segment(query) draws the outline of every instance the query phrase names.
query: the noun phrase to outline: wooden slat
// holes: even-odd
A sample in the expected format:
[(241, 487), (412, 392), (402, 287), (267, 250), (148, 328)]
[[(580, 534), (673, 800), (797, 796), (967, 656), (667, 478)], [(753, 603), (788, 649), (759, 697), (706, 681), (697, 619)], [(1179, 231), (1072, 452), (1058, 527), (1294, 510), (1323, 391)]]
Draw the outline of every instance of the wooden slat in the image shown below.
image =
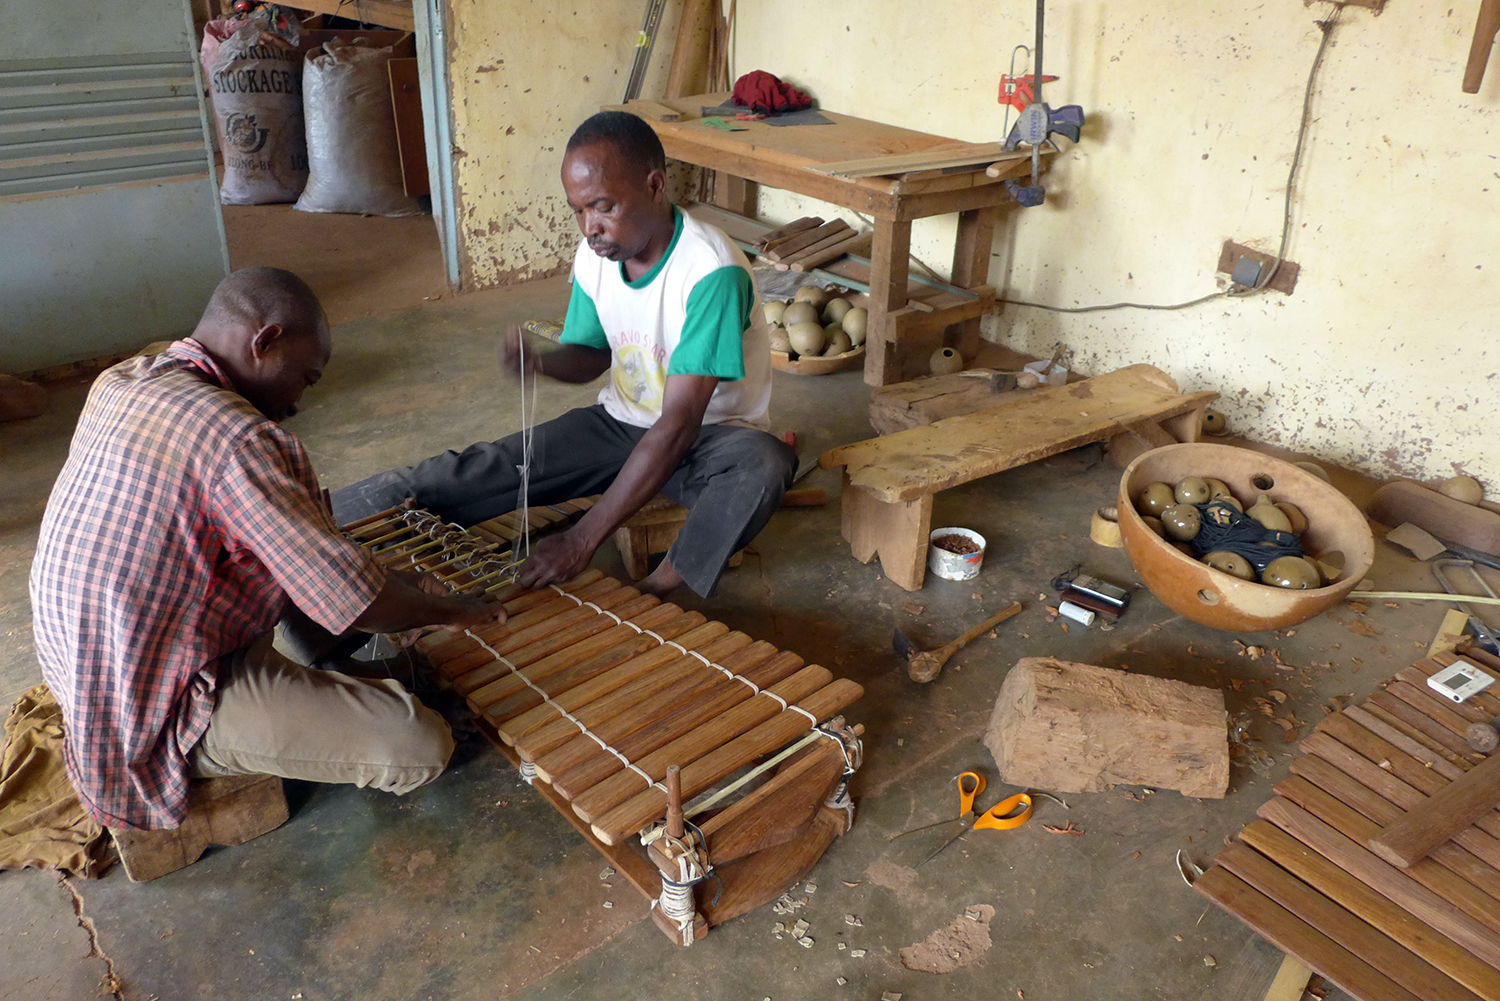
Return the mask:
[(1324, 976), (1368, 1001), (1405, 1001), (1416, 996), (1292, 913), (1223, 868), (1215, 866), (1194, 882), (1194, 889), (1252, 927), (1283, 951), (1297, 956)]
[[(676, 656), (676, 648), (660, 647), (637, 656), (559, 696), (555, 701), (604, 739), (611, 739), (614, 733), (608, 722), (627, 707), (635, 705), (690, 674), (693, 658)], [(561, 759), (546, 760), (543, 756), (579, 737), (576, 725), (563, 718), (546, 716), (549, 707), (542, 706), (533, 711), (536, 715), (528, 719), (517, 717), (515, 723), (522, 753), (538, 761), (546, 775), (556, 771), (554, 762)], [(739, 648), (739, 634), (730, 633), (723, 623), (711, 621), (678, 637), (678, 641), (688, 650), (734, 650)], [(722, 647), (713, 644), (727, 636)]]
[[(1465, 877), (1488, 868), (1468, 853), (1450, 844), (1442, 860), (1424, 858), (1406, 870), (1410, 877), (1494, 932), (1500, 933), (1500, 902)], [(1277, 793), (1358, 844), (1364, 845), (1381, 832), (1380, 826), (1304, 779), (1292, 776), (1276, 786)]]
[(786, 260), (805, 248), (810, 247), (839, 234), (852, 234), (852, 229), (841, 219), (835, 219), (818, 227), (799, 234), (767, 251), (764, 256), (773, 261), (780, 262)]
[(1467, 768), (1473, 763), (1442, 744), (1374, 702), (1368, 700), (1358, 708), (1384, 724), (1409, 738), (1455, 766)]
[(529, 685), (524, 685), (522, 678), (543, 689), (554, 699), (562, 696), (574, 687), (657, 645), (655, 641), (630, 628), (632, 624), (670, 638), (663, 630), (675, 635), (692, 628), (704, 621), (702, 616), (682, 612), (674, 605), (655, 607), (643, 614), (627, 616), (621, 612), (624, 623), (618, 626), (606, 624), (602, 631), (523, 668), (516, 674), (509, 674), (469, 695), (470, 705), (482, 710), (494, 721), (508, 720), (543, 704), (542, 695)]
[[(751, 689), (739, 681), (702, 687), (664, 706), (651, 705), (635, 716), (629, 733), (610, 743), (630, 761), (652, 763), (662, 747), (681, 746), (677, 742), (696, 734), (704, 735), (703, 727), (732, 718), (728, 715), (752, 699)], [(781, 696), (790, 703), (832, 680), (822, 669), (808, 672), (799, 656), (789, 653), (777, 653), (771, 644), (758, 645), (743, 652), (745, 661), (730, 667), (758, 687), (777, 691), (778, 684), (787, 686), (789, 693)], [(586, 808), (600, 813), (617, 791), (622, 795), (635, 791), (629, 781), (620, 781), (624, 766), (613, 756), (597, 750), (557, 778), (560, 791), (588, 795)], [(735, 725), (724, 725), (719, 735), (726, 740), (751, 724), (751, 715), (769, 716), (771, 710), (763, 704), (745, 715), (733, 717)]]
[(1380, 719), (1363, 707), (1351, 706), (1342, 711), (1345, 717), (1357, 723), (1392, 746), (1407, 753), (1446, 778), (1453, 779), (1463, 774), (1466, 769), (1455, 763), (1393, 726)]
[[(1404, 755), (1394, 749), (1380, 760), (1394, 762), (1390, 771), (1323, 733), (1317, 732), (1302, 741), (1304, 750), (1322, 757), (1406, 811), (1424, 808), (1430, 795), (1436, 792), (1447, 780), (1427, 771), (1413, 771), (1401, 760)], [(1492, 815), (1478, 819), (1476, 826), (1490, 835), (1500, 835), (1500, 816)], [(1402, 780), (1392, 773), (1398, 765), (1415, 785)]]
[(1500, 1001), (1500, 972), (1486, 964), (1456, 943), (1279, 828), (1265, 821), (1255, 821), (1241, 831), (1239, 838), (1291, 873), (1488, 1001)]
[[(1464, 702), (1456, 703), (1436, 695), (1427, 685), (1427, 678), (1436, 670), (1423, 670), (1420, 665), (1405, 668), (1395, 674), (1395, 678), (1432, 699), (1446, 711), (1461, 717), (1466, 725), (1475, 722), (1492, 723), (1497, 713), (1485, 709), (1476, 696), (1472, 696)], [(1439, 669), (1435, 662), (1431, 668)]]
[(1450, 782), (1434, 793), (1424, 806), (1395, 821), (1370, 841), (1370, 847), (1385, 860), (1404, 867), (1415, 867), (1437, 846), (1447, 841), (1456, 833), (1487, 814), (1493, 815), (1500, 798), (1500, 755), (1495, 755), (1473, 768), (1461, 778)]
[(1431, 693), (1424, 684), (1421, 688), (1404, 681), (1392, 681), (1386, 686), (1386, 690), (1422, 713), (1450, 730), (1456, 737), (1463, 739), (1468, 725), (1471, 721), (1458, 711), (1460, 707)]
[(1449, 937), (1487, 963), (1500, 966), (1500, 936), (1434, 892), (1322, 821), (1278, 796), (1259, 808), (1259, 815), (1286, 831), (1439, 932)]
[[(1382, 826), (1405, 814), (1400, 807), (1361, 784), (1325, 760), (1314, 755), (1305, 755), (1293, 761), (1290, 767), (1293, 774), (1306, 779)], [(1457, 832), (1453, 841), (1500, 874), (1500, 840), (1474, 827)], [(1493, 896), (1500, 897), (1500, 887), (1495, 876), (1486, 875), (1471, 880)]]
[(1374, 693), (1367, 702), (1367, 707), (1378, 707), (1423, 736), (1433, 746), (1443, 748), (1460, 759), (1475, 757), (1465, 741), (1451, 730), (1389, 692)]
[[(776, 716), (780, 706), (776, 700), (762, 693), (739, 703), (721, 714), (659, 746), (650, 753), (633, 759), (636, 766), (658, 781), (665, 775), (666, 768), (673, 764), (684, 766), (741, 734)], [(573, 808), (580, 817), (591, 822), (647, 787), (646, 783), (635, 771), (618, 771), (573, 798)], [(831, 673), (818, 665), (808, 665), (767, 690), (790, 704), (815, 694), (832, 681)], [(695, 795), (684, 791), (685, 796)]]
[(791, 237), (823, 225), (825, 220), (816, 216), (809, 216), (800, 218), (782, 226), (767, 231), (751, 241), (759, 248), (767, 248)]
[(895, 175), (972, 164), (986, 164), (1031, 158), (1029, 151), (1006, 151), (1001, 143), (974, 143), (963, 147), (956, 146), (950, 149), (925, 151), (916, 153), (897, 154), (820, 164), (809, 164), (807, 169), (820, 173), (851, 178)]
[[(836, 679), (821, 690), (799, 701), (797, 705), (801, 712), (789, 708), (751, 730), (703, 755), (682, 768), (682, 787), (685, 798), (695, 796), (744, 765), (785, 746), (810, 729), (811, 725), (804, 712), (819, 720), (827, 719), (858, 699), (863, 693), (863, 687), (848, 679)], [(594, 831), (605, 843), (615, 843), (640, 831), (665, 810), (665, 794), (653, 786), (590, 823)]]
[[(694, 660), (700, 670), (687, 672), (677, 681), (648, 697), (624, 702), (612, 710), (603, 732), (595, 731), (628, 760), (635, 760), (667, 739), (660, 731), (671, 721), (705, 698), (727, 697), (732, 700), (749, 691), (747, 687)], [(561, 748), (545, 764), (539, 761), (539, 769), (548, 768), (549, 779), (562, 793), (570, 798), (594, 784), (586, 775), (602, 764), (606, 775), (625, 766), (614, 754), (609, 754), (586, 736), (580, 736)], [(703, 651), (708, 658), (736, 672), (758, 672), (776, 656), (776, 650), (773, 644), (752, 642), (744, 633), (731, 632), (720, 642), (737, 644), (734, 648), (724, 647), (724, 652)], [(568, 758), (570, 754), (584, 756), (581, 762), (561, 772), (552, 769), (552, 762)]]
[(1299, 880), (1256, 851), (1240, 842), (1221, 851), (1214, 861), (1325, 935), (1355, 956), (1425, 1001), (1473, 1001), (1477, 995), (1370, 925)]

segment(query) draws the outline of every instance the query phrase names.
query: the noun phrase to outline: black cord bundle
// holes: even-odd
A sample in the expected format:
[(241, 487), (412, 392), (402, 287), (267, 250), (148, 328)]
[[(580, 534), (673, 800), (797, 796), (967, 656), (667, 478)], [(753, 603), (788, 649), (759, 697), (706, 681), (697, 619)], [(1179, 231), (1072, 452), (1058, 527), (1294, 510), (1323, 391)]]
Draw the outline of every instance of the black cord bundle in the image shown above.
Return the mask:
[(1201, 528), (1190, 544), (1196, 556), (1200, 559), (1208, 553), (1224, 551), (1240, 555), (1252, 565), (1258, 575), (1275, 559), (1286, 556), (1304, 556), (1300, 537), (1294, 533), (1267, 529), (1226, 502), (1215, 500), (1203, 505), (1195, 505), (1201, 515)]

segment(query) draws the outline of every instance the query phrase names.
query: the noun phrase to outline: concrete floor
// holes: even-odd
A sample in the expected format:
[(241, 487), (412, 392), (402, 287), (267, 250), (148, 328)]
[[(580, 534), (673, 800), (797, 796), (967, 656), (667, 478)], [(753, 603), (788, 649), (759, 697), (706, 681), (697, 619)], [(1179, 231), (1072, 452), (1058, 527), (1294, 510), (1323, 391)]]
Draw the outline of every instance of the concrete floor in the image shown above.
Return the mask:
[[(1049, 578), (1078, 560), (1098, 576), (1135, 584), (1127, 558), (1087, 540), (1088, 513), (1113, 499), (1119, 472), (1088, 448), (939, 494), (933, 524), (970, 526), (990, 539), (983, 573), (971, 583), (936, 580), (909, 594), (851, 558), (839, 535), (838, 478), (819, 470), (803, 484), (828, 488), (828, 507), (780, 511), (712, 601), (677, 600), (863, 683), (867, 694), (847, 715), (867, 725), (866, 762), (853, 787), (860, 817), (812, 872), (817, 888), (802, 911), (816, 944), (808, 951), (771, 935), (777, 916), (765, 908), (724, 926), (687, 951), (666, 943), (625, 881), (600, 879), (601, 859), (483, 741), (465, 741), (442, 779), (402, 799), (353, 788), (288, 784), (292, 819), (276, 832), (148, 884), (130, 884), (117, 866), (98, 881), (71, 884), (98, 937), (93, 950), (68, 887), (39, 871), (0, 873), (0, 997), (47, 1001), (102, 996), (107, 955), (125, 998), (307, 999), (706, 999), (905, 998), (1144, 999), (1260, 999), (1280, 959), (1275, 949), (1190, 891), (1173, 869), (1178, 848), (1206, 866), (1225, 837), (1250, 821), (1295, 752), (1276, 725), (1248, 710), (1259, 681), (1284, 689), (1299, 720), (1321, 719), (1320, 702), (1334, 695), (1362, 695), (1424, 651), (1444, 611), (1438, 604), (1370, 608), (1371, 636), (1347, 628), (1356, 613), (1341, 607), (1288, 633), (1243, 638), (1278, 649), (1291, 670), (1236, 655), (1235, 636), (1185, 622), (1143, 590), (1112, 632), (1045, 623), (1041, 598)], [(967, 767), (995, 773), (980, 739), (1005, 671), (1026, 655), (1050, 655), (1224, 688), (1232, 717), (1245, 721), (1259, 751), (1236, 759), (1228, 798), (1196, 801), (1168, 791), (1132, 800), (1123, 791), (1065, 797), (1070, 809), (1039, 799), (1035, 821), (1014, 832), (972, 835), (918, 870), (930, 840), (888, 841), (889, 834), (954, 813), (953, 775)], [(567, 285), (557, 280), (430, 303), (337, 326), (334, 362), (289, 427), (303, 438), (326, 485), (337, 486), (369, 473), (518, 427), (516, 391), (494, 374), (493, 338), (507, 323), (563, 313)], [(85, 387), (57, 386), (45, 417), (0, 427), (0, 636), (0, 698), (7, 703), (37, 680), (24, 581), (47, 491), (62, 461)], [(806, 456), (868, 435), (865, 385), (854, 371), (814, 380), (777, 374), (773, 415), (778, 429), (796, 428)], [(991, 948), (975, 964), (943, 976), (905, 971), (897, 954), (979, 903), (995, 907)], [(893, 625), (934, 646), (1016, 598), (1027, 610), (957, 656), (936, 684), (914, 687), (889, 649)], [(1373, 577), (1383, 586), (1430, 589), (1424, 570), (1382, 541)], [(539, 398), (543, 418), (592, 399), (594, 390), (547, 385)], [(619, 574), (619, 557), (606, 546), (597, 565)], [(1048, 833), (1071, 820), (1082, 837)], [(1007, 792), (993, 780), (982, 806)]]

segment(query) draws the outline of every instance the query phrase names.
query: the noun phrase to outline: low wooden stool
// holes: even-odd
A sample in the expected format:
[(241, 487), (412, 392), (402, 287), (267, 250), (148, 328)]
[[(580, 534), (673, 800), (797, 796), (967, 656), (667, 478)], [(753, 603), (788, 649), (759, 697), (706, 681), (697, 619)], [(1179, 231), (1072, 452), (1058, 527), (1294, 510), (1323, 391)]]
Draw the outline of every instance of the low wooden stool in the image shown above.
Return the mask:
[[(649, 572), (648, 559), (651, 554), (666, 552), (675, 541), (689, 511), (658, 493), (614, 532), (614, 540), (624, 563), (627, 575), (633, 580), (643, 579)], [(743, 551), (738, 551), (728, 561), (728, 567), (739, 566), (743, 560)]]
[(134, 882), (145, 882), (190, 865), (200, 858), (209, 845), (238, 845), (274, 830), (288, 819), (289, 814), (281, 778), (266, 774), (195, 780), (190, 784), (188, 811), (179, 829), (150, 831), (122, 830), (110, 832), (128, 878)]

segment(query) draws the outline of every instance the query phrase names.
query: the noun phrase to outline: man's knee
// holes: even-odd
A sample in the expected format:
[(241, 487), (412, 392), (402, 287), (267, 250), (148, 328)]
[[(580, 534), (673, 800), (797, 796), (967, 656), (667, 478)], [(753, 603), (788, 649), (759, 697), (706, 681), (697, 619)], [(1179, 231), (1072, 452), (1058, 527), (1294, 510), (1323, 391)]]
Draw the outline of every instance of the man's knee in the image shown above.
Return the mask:
[(433, 781), (445, 770), (455, 747), (450, 727), (440, 714), (409, 696), (412, 711), (410, 719), (392, 723), (378, 742), (380, 763), (372, 761), (368, 784), (378, 789), (400, 795)]
[(785, 442), (765, 432), (746, 430), (735, 443), (737, 465), (740, 469), (769, 484), (780, 484), (782, 491), (789, 487), (795, 474), (797, 458), (795, 450)]

